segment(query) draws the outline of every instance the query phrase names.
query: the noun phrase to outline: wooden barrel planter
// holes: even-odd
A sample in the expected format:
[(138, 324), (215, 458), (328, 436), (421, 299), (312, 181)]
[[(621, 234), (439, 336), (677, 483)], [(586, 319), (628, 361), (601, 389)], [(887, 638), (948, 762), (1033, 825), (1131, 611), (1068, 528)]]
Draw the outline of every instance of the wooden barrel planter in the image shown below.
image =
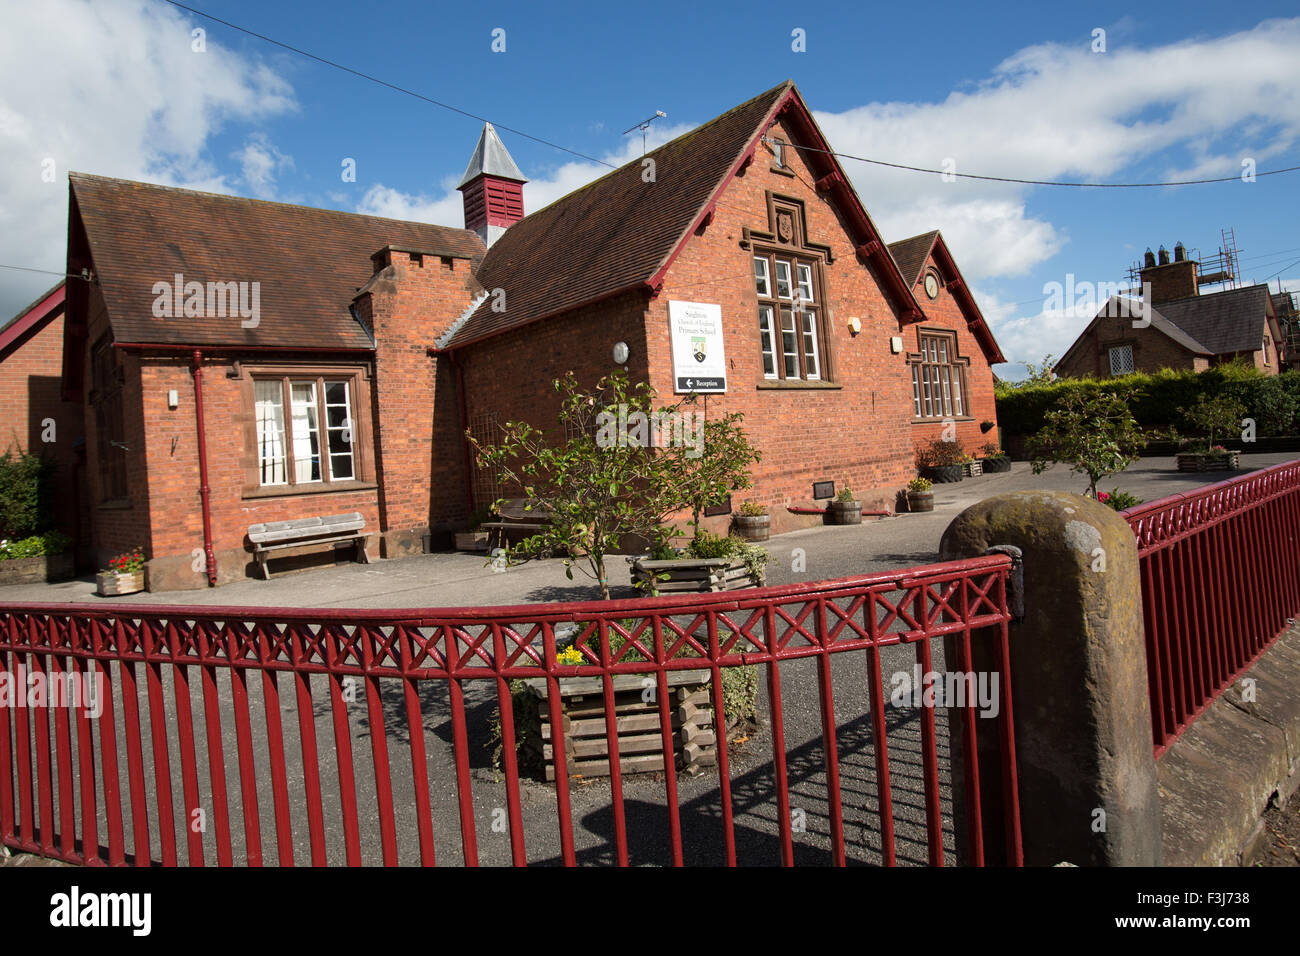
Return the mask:
[(961, 464), (941, 466), (930, 466), (921, 469), (921, 476), (931, 480), (936, 483), (951, 483), (961, 481), (964, 475), (964, 470)]
[(826, 523), (833, 525), (854, 525), (861, 524), (862, 518), (862, 505), (860, 501), (851, 501), (847, 502), (835, 500), (830, 502), (826, 512)]
[(715, 592), (761, 586), (764, 582), (764, 575), (750, 573), (743, 560), (736, 558), (692, 558), (657, 560), (638, 558), (630, 561), (630, 571), (633, 584), (657, 593), (684, 592)]
[(733, 516), (733, 522), (736, 534), (744, 540), (752, 542), (768, 541), (770, 537), (770, 515), (744, 515), (738, 514)]
[[(605, 715), (604, 680), (599, 677), (560, 678), (561, 727), (552, 726), (546, 679), (530, 678), (516, 720), (529, 729), (521, 746), (521, 759), (544, 766), (545, 780), (554, 781), (556, 758), (562, 755), (569, 774), (590, 777), (611, 775), (611, 763)], [(679, 769), (692, 773), (716, 763), (716, 740), (708, 669), (670, 671), (666, 676), (672, 732), (672, 758)], [(662, 772), (667, 770), (661, 730), (659, 705), (653, 694), (645, 693), (652, 675), (629, 674), (612, 677), (619, 766), (621, 773)]]
[(907, 493), (908, 510), (913, 513), (926, 512), (932, 512), (934, 509), (934, 491), (923, 492), (909, 491)]
[(1003, 456), (981, 459), (984, 474), (1000, 473), (1011, 472), (1011, 458)]
[(1217, 470), (1235, 470), (1239, 469), (1240, 450), (1231, 450), (1226, 452), (1214, 453), (1177, 453), (1176, 458), (1177, 470), (1181, 472), (1203, 472)]

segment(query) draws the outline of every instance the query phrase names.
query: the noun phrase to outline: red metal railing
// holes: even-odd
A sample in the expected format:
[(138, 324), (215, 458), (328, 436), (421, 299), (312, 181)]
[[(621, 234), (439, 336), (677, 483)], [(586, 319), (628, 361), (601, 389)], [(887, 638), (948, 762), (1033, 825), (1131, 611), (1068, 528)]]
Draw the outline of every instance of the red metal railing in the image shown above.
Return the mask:
[[(273, 859), (279, 863), (445, 862), (457, 830), (464, 864), (487, 862), (630, 862), (630, 841), (667, 828), (659, 847), (674, 865), (701, 857), (696, 846), (714, 840), (719, 861), (734, 865), (741, 849), (760, 845), (786, 865), (809, 854), (808, 837), (832, 861), (900, 862), (896, 830), (914, 833), (930, 865), (945, 863), (942, 752), (961, 746), (971, 863), (981, 863), (980, 768), (975, 747), (976, 701), (951, 709), (922, 708), (902, 722), (889, 704), (886, 665), (933, 668), (932, 640), (943, 637), (968, 671), (973, 638), (991, 641), (1001, 668), (999, 779), (1011, 796), (1001, 814), (1008, 862), (1021, 863), (1008, 660), (1008, 557), (997, 555), (882, 574), (740, 592), (604, 602), (465, 609), (365, 611), (157, 606), (10, 605), (0, 608), (0, 679), (103, 675), (100, 715), (31, 698), (0, 707), (0, 837), (8, 847), (90, 865), (258, 864)], [(704, 792), (665, 761), (662, 798), (644, 798), (656, 778), (623, 779), (618, 756), (611, 675), (642, 674), (655, 681), (663, 747), (673, 753), (666, 675), (675, 669), (709, 669), (716, 727), (726, 727), (721, 669), (744, 663), (763, 670), (771, 758), (755, 769), (719, 745), (716, 775)], [(603, 790), (574, 780), (558, 759), (554, 786), (522, 783), (514, 746), (501, 748), (502, 786), (482, 764), (483, 741), (471, 739), (486, 710), (498, 708), (501, 740), (515, 740), (511, 680), (544, 677), (552, 726), (561, 726), (558, 680), (572, 675), (603, 678), (611, 772), (607, 806), (590, 807)], [(575, 629), (583, 642), (584, 666), (557, 664), (557, 630)], [(914, 732), (919, 747), (891, 768), (890, 747)], [(368, 748), (374, 780), (353, 758)], [(628, 639), (612, 657), (611, 634)], [(333, 748), (319, 739), (332, 726)]]
[(1297, 460), (1138, 506), (1124, 513), (1138, 540), (1154, 747), (1157, 757), (1230, 685), (1259, 658), (1300, 610), (1300, 464)]

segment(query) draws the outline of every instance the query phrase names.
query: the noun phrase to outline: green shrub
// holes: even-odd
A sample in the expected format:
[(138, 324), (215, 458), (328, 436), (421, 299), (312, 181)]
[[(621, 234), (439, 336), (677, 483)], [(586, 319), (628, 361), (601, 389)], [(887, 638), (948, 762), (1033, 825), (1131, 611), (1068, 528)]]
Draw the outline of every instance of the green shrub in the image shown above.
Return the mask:
[(11, 560), (61, 554), (71, 545), (71, 537), (55, 529), (40, 535), (35, 535), (16, 541), (0, 541), (0, 560)]
[(1238, 361), (1199, 372), (1166, 369), (1152, 373), (1136, 373), (1120, 377), (1064, 379), (999, 390), (997, 397), (998, 420), (1006, 434), (1032, 435), (1044, 425), (1048, 411), (1061, 407), (1070, 395), (1085, 399), (1122, 390), (1131, 392), (1130, 410), (1141, 428), (1163, 430), (1192, 428), (1187, 414), (1203, 398), (1230, 397), (1245, 407), (1245, 416), (1256, 421), (1256, 433), (1262, 437), (1300, 433), (1300, 371), (1287, 372), (1277, 376), (1266, 376), (1247, 364)]
[(24, 539), (48, 529), (52, 523), (50, 506), (52, 490), (53, 462), (35, 455), (6, 451), (0, 458), (0, 539)]

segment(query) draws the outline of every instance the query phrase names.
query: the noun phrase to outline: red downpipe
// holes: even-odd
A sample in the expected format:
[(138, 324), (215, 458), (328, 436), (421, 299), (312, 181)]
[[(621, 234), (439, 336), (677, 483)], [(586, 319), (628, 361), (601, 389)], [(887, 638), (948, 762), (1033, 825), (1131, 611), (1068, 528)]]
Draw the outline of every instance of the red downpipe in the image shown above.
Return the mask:
[(208, 476), (204, 413), (203, 409), (201, 368), (202, 356), (201, 350), (195, 348), (192, 359), (192, 369), (196, 406), (196, 424), (198, 436), (198, 450), (200, 474), (200, 489), (203, 523), (205, 562), (209, 586), (217, 586), (217, 569), (214, 551), (211, 526), (210, 493)]

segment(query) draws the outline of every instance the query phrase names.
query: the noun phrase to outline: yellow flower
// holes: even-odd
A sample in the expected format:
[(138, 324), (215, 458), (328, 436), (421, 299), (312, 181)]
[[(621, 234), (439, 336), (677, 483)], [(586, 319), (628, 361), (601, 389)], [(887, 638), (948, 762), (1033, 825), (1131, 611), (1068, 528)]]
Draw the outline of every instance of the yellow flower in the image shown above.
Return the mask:
[(571, 645), (557, 655), (557, 662), (564, 665), (580, 665), (584, 662), (584, 658), (581, 652), (576, 646)]

